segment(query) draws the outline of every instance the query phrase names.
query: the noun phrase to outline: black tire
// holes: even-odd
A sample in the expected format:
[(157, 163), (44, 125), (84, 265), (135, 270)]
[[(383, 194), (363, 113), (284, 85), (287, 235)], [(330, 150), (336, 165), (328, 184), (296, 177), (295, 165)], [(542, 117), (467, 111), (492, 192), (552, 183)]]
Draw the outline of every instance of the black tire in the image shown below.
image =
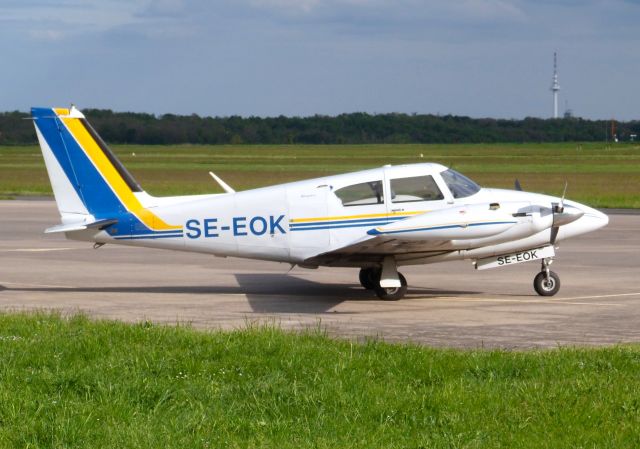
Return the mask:
[(399, 279), (401, 283), (401, 287), (389, 288), (383, 288), (378, 285), (375, 289), (376, 294), (380, 299), (389, 301), (393, 301), (398, 300), (404, 297), (407, 291), (407, 282), (405, 277), (400, 273), (398, 273)]
[(549, 273), (549, 278), (547, 282), (546, 274), (544, 271), (539, 273), (535, 276), (533, 284), (536, 292), (541, 296), (553, 296), (559, 291), (560, 287), (560, 278), (555, 272), (551, 271)]
[(379, 280), (380, 274), (380, 270), (372, 267), (367, 268), (362, 268), (359, 273), (359, 280), (362, 287), (368, 290), (373, 290), (377, 287)]

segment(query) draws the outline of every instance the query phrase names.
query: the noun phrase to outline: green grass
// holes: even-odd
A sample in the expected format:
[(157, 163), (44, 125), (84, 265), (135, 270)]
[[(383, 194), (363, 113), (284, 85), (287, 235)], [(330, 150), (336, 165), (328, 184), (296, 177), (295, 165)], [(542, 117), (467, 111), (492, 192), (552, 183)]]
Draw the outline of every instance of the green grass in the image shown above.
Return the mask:
[[(196, 146), (190, 145), (168, 146), (114, 146), (114, 150), (126, 166), (149, 193), (156, 195), (170, 195), (220, 192), (219, 188), (208, 175), (208, 171), (213, 170), (237, 190), (241, 190), (290, 181), (352, 171), (389, 164), (399, 164), (432, 161), (452, 166), (485, 186), (511, 188), (517, 177), (526, 190), (554, 194), (561, 194), (565, 181), (569, 182), (568, 198), (599, 207), (640, 208), (640, 145), (626, 143), (606, 146), (602, 143), (555, 143), (546, 144), (374, 145), (336, 145), (328, 146), (302, 145), (256, 146), (246, 145)], [(52, 194), (38, 147), (0, 147), (0, 196)]]
[(393, 345), (374, 340), (363, 344), (327, 338), (320, 330), (290, 335), (275, 328), (250, 326), (242, 331), (202, 333), (189, 328), (93, 321), (79, 315), (66, 320), (50, 315), (0, 315), (0, 447), (67, 448), (309, 448), (640, 448), (640, 346), (634, 345), (595, 349), (561, 349), (529, 352), (436, 350), (412, 345)]

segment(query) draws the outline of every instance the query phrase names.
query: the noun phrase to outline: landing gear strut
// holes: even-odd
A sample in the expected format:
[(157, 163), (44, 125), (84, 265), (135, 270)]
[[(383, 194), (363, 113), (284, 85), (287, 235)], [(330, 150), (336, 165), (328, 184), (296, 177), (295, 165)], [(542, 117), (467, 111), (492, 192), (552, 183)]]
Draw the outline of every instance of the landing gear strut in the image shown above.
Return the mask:
[(363, 287), (368, 290), (373, 290), (380, 299), (392, 301), (401, 299), (406, 294), (407, 288), (407, 282), (405, 277), (401, 273), (395, 272), (400, 285), (392, 287), (384, 287), (380, 286), (383, 269), (376, 267), (370, 267), (360, 269), (359, 278), (360, 282)]
[(541, 272), (536, 275), (533, 282), (534, 288), (537, 293), (542, 296), (553, 296), (560, 290), (560, 279), (557, 274), (549, 269), (549, 265), (553, 262), (548, 257), (542, 260)]

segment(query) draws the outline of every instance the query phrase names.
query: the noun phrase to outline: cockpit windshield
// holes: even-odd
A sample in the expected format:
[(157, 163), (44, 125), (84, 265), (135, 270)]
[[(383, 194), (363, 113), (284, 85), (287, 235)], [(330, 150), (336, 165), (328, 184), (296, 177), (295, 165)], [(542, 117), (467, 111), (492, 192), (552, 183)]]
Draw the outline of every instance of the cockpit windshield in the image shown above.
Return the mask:
[(470, 196), (476, 193), (480, 190), (480, 186), (465, 176), (452, 169), (447, 170), (442, 172), (441, 175), (452, 194), (454, 198), (462, 198)]

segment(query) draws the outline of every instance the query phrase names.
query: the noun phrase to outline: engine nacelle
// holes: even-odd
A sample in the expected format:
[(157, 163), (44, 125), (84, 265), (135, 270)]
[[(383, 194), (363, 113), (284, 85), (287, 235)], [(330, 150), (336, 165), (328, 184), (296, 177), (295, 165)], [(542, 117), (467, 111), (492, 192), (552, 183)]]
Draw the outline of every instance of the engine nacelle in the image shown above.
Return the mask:
[(391, 235), (400, 240), (423, 240), (440, 241), (477, 239), (496, 235), (506, 231), (519, 222), (512, 214), (502, 211), (499, 205), (494, 203), (488, 204), (468, 205), (429, 212), (372, 229), (368, 231), (368, 235)]

